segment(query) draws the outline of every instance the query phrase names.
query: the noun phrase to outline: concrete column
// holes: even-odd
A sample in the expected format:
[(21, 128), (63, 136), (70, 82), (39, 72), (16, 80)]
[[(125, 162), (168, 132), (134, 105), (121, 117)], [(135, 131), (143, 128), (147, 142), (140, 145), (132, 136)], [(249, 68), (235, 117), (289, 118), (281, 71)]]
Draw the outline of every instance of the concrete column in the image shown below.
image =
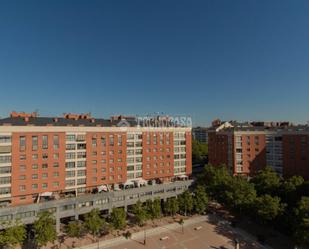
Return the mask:
[(56, 213), (55, 217), (56, 221), (56, 231), (58, 235), (60, 232), (60, 223), (61, 225), (60, 219), (59, 208), (60, 207), (56, 208)]

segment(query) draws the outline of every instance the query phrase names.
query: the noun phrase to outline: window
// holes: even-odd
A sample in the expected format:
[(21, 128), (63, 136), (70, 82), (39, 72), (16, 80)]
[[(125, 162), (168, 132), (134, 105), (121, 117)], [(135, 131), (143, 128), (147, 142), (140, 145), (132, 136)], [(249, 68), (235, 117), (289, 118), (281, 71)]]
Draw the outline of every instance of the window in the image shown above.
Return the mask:
[(106, 137), (104, 136), (102, 136), (101, 139), (102, 146), (106, 146)]
[(74, 144), (66, 144), (66, 150), (75, 150), (76, 149), (76, 145)]
[(77, 179), (77, 185), (82, 185), (86, 184), (86, 179), (84, 178), (80, 179)]
[(43, 189), (47, 189), (48, 185), (47, 183), (42, 183), (42, 187)]
[(75, 135), (66, 135), (66, 141), (75, 141)]
[(59, 157), (59, 153), (54, 153), (53, 156), (54, 159), (58, 159)]
[(75, 171), (67, 171), (66, 173), (66, 177), (74, 177), (75, 175)]
[(42, 175), (42, 179), (47, 179), (48, 177), (48, 173), (43, 173)]
[(24, 136), (20, 136), (19, 139), (19, 147), (20, 151), (25, 151), (26, 147), (26, 137)]
[(53, 182), (53, 187), (59, 187), (59, 182)]
[(86, 170), (78, 170), (77, 172), (77, 176), (85, 176), (86, 174)]
[(77, 158), (86, 158), (86, 152), (78, 152), (77, 154)]
[(0, 136), (0, 143), (11, 143), (11, 136)]
[(9, 166), (5, 166), (7, 167), (0, 167), (0, 174), (4, 174), (11, 173), (11, 167)]
[(58, 135), (54, 135), (53, 138), (53, 143), (54, 149), (59, 149), (59, 136)]
[(47, 163), (43, 163), (45, 164), (42, 164), (42, 169), (47, 169), (48, 168), (48, 164)]
[(75, 180), (66, 180), (65, 182), (66, 186), (74, 186), (75, 184)]
[(78, 143), (80, 144), (77, 144), (77, 150), (85, 150), (86, 148), (86, 144), (82, 143)]
[(1, 188), (0, 189), (0, 195), (9, 194), (11, 193), (11, 188), (9, 187), (3, 187)]
[(26, 186), (24, 185), (19, 185), (19, 190), (22, 191), (26, 191)]
[(60, 167), (59, 166), (59, 164), (60, 163), (57, 162), (53, 163), (53, 167), (56, 168)]
[(33, 160), (37, 160), (38, 158), (38, 154), (32, 154), (32, 158)]
[(85, 141), (86, 138), (84, 134), (78, 134), (76, 138), (76, 141)]
[(66, 159), (75, 159), (76, 155), (74, 152), (70, 152), (66, 153)]
[(42, 138), (42, 149), (48, 149), (48, 136), (47, 135), (43, 135)]
[(122, 146), (122, 136), (120, 135), (118, 135), (117, 138), (118, 142), (117, 140), (118, 143), (118, 146)]
[(32, 189), (37, 189), (38, 188), (38, 184), (32, 184)]
[(38, 149), (38, 137), (36, 136), (32, 136), (32, 150), (35, 151)]
[(59, 172), (53, 172), (53, 177), (55, 178), (59, 177)]
[(7, 184), (11, 183), (11, 177), (0, 177), (0, 184)]
[(97, 138), (96, 137), (92, 137), (92, 146), (93, 148), (97, 147)]
[(66, 164), (66, 168), (75, 168), (75, 162), (66, 162), (65, 166)]
[(46, 153), (42, 154), (42, 156), (43, 160), (47, 160), (48, 159), (48, 155), (49, 154)]
[(20, 160), (26, 160), (26, 156), (27, 155), (24, 154), (20, 155)]
[(0, 156), (0, 163), (11, 163), (11, 156)]
[(109, 137), (109, 144), (110, 146), (114, 146), (114, 137), (115, 136), (111, 135)]
[(20, 171), (26, 171), (26, 165), (20, 165), (19, 168)]
[(86, 167), (86, 162), (84, 161), (78, 161), (77, 163), (77, 167)]

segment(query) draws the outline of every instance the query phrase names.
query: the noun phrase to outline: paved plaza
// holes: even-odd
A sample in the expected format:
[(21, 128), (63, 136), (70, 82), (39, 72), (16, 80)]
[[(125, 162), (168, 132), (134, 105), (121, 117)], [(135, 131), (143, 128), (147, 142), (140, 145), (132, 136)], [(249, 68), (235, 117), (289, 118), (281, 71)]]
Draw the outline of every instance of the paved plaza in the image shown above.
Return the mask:
[(240, 249), (256, 249), (261, 248), (265, 249), (267, 248), (260, 245), (249, 235), (242, 231), (239, 231), (232, 228), (225, 222), (213, 216), (206, 217), (196, 217), (185, 221), (184, 228), (184, 234), (182, 231), (181, 225), (175, 223), (152, 229), (146, 230), (146, 245), (144, 245), (144, 240), (145, 232), (143, 231), (133, 234), (130, 240), (123, 237), (121, 237), (105, 241), (100, 241), (100, 244), (93, 244), (86, 246), (80, 247), (80, 249), (95, 249), (99, 248), (101, 249), (105, 248), (116, 249), (142, 249), (146, 248), (153, 249), (199, 249), (203, 248), (218, 249), (234, 249), (234, 239), (238, 239), (240, 242)]

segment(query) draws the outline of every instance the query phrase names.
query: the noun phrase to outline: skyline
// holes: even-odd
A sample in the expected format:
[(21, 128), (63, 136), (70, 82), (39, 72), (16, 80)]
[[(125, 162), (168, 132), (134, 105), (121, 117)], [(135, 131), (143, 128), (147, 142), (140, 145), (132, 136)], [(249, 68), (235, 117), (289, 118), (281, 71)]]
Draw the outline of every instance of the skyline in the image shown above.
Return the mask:
[(0, 6), (0, 83), (2, 90), (0, 101), (0, 117), (7, 117), (12, 110), (30, 112), (38, 110), (41, 116), (57, 116), (65, 112), (82, 113), (91, 112), (94, 117), (108, 117), (114, 114), (122, 114), (143, 115), (157, 112), (172, 115), (191, 115), (194, 125), (208, 125), (215, 118), (226, 120), (258, 120), (291, 121), (304, 124), (309, 120), (307, 108), (309, 104), (309, 86), (308, 81), (309, 51), (308, 47), (309, 3), (305, 1), (193, 1), (157, 1), (153, 2), (133, 1), (104, 2), (100, 1), (55, 1), (51, 2), (31, 1), (1, 1)]

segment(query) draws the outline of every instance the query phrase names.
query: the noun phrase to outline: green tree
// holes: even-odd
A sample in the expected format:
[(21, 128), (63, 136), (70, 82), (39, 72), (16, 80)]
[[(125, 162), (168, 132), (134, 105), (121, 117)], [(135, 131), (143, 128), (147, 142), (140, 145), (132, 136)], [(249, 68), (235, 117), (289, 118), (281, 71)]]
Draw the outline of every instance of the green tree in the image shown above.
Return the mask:
[(256, 192), (257, 190), (258, 195), (268, 194), (270, 195), (274, 195), (279, 192), (280, 182), (280, 178), (276, 172), (271, 168), (270, 167), (266, 167), (265, 169), (259, 171), (257, 175), (252, 178), (251, 181), (255, 186)]
[(151, 199), (148, 199), (146, 202), (146, 208), (147, 214), (152, 220), (161, 217), (161, 211), (162, 213), (161, 206), (161, 202), (160, 198), (156, 198), (153, 202)]
[[(70, 222), (66, 227), (66, 234), (70, 237), (74, 239), (74, 238), (78, 238), (81, 237), (84, 231), (84, 229), (83, 224), (79, 221), (72, 221), (74, 222)], [(74, 242), (75, 244), (75, 241)]]
[(164, 208), (165, 212), (170, 215), (175, 216), (178, 211), (179, 211), (179, 207), (178, 202), (176, 198), (169, 198), (165, 203)]
[(1, 231), (0, 234), (0, 245), (5, 248), (14, 248), (18, 245), (22, 245), (22, 244), (26, 237), (26, 231), (25, 226), (16, 221), (15, 224), (8, 224), (11, 226)]
[(192, 194), (187, 190), (182, 193), (182, 194), (178, 196), (179, 210), (183, 212), (186, 216), (188, 212), (189, 214), (193, 209), (193, 204), (194, 206)]
[(256, 198), (255, 204), (255, 208), (258, 219), (259, 217), (263, 223), (266, 223), (272, 221), (276, 218), (283, 213), (284, 210), (286, 205), (280, 202), (280, 198), (276, 196), (274, 198), (270, 195), (266, 194)]
[(225, 202), (228, 207), (233, 210), (239, 213), (243, 212), (242, 211), (250, 209), (256, 197), (256, 192), (254, 188), (254, 185), (250, 183), (244, 178), (240, 176), (236, 176), (236, 177), (231, 178), (230, 183), (227, 188), (225, 192)]
[(305, 244), (309, 245), (309, 197), (306, 196), (302, 197), (297, 206), (297, 208), (295, 208), (296, 222), (297, 225), (295, 229), (294, 236), (299, 243), (301, 244)]
[(280, 196), (282, 200), (290, 205), (296, 205), (298, 201), (299, 201), (301, 197), (300, 193), (299, 193), (304, 183), (304, 181), (303, 177), (299, 176), (292, 176), (292, 177), (284, 181), (281, 186), (280, 191)]
[(206, 163), (208, 155), (208, 145), (204, 143), (202, 143), (196, 140), (192, 140), (192, 163), (195, 164), (202, 164)]
[(148, 217), (147, 212), (146, 206), (145, 208), (140, 200), (139, 199), (133, 207), (133, 210), (132, 210), (135, 216), (136, 221), (139, 226), (143, 226)]
[(204, 187), (200, 185), (198, 185), (195, 189), (193, 199), (194, 209), (197, 213), (202, 214), (206, 211), (208, 203), (208, 197), (207, 195)]
[(55, 220), (51, 213), (47, 211), (46, 211), (39, 213), (38, 218), (34, 223), (33, 228), (35, 236), (35, 240), (37, 244), (39, 247), (44, 246), (49, 242), (54, 242), (56, 239), (57, 234), (56, 231), (55, 224)]
[(161, 205), (161, 201), (160, 198), (155, 198), (152, 205), (152, 209), (151, 218), (153, 219), (160, 218), (162, 213)]
[(111, 211), (110, 219), (112, 226), (116, 229), (121, 229), (125, 228), (126, 224), (126, 214), (124, 210), (125, 209), (119, 208), (113, 208), (112, 213)]
[(227, 189), (232, 177), (229, 173), (226, 167), (227, 166), (222, 165), (217, 167), (213, 167), (212, 165), (206, 165), (203, 172), (200, 177), (199, 176), (198, 182), (200, 185), (204, 185), (206, 188), (206, 192), (213, 198), (220, 202), (224, 202), (225, 198), (225, 190)]
[(93, 210), (85, 215), (85, 219), (84, 224), (85, 229), (89, 231), (92, 235), (95, 238), (99, 233), (100, 232), (105, 221), (104, 220), (100, 215), (100, 211), (97, 209), (93, 209)]

